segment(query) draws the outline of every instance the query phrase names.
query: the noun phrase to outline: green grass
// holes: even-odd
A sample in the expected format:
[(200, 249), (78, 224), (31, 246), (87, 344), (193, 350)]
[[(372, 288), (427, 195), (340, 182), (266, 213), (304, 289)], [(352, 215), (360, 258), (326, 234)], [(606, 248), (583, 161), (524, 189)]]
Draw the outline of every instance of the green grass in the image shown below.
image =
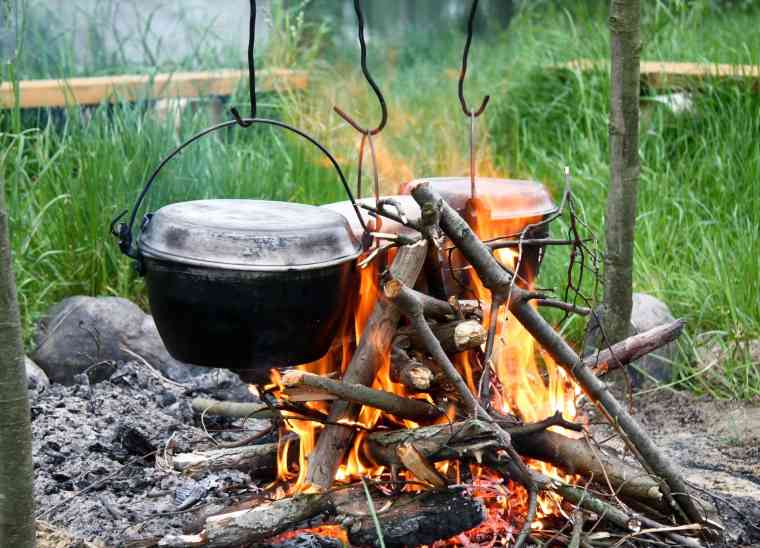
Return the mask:
[[(676, 316), (687, 318), (690, 334), (719, 331), (725, 344), (760, 337), (760, 95), (743, 84), (712, 82), (694, 98), (694, 112), (678, 115), (647, 98), (641, 138), (642, 169), (635, 255), (635, 289), (656, 295), (668, 303)], [(107, 232), (110, 218), (132, 203), (151, 168), (179, 140), (172, 123), (158, 119), (142, 106), (99, 107), (87, 121), (74, 109), (66, 115), (7, 111), (0, 114), (0, 154), (9, 202), (20, 300), (27, 329), (51, 303), (71, 294), (122, 295), (144, 303), (143, 287)], [(560, 193), (563, 166), (571, 166), (574, 192), (592, 231), (601, 239), (608, 172), (607, 129), (609, 83), (606, 73), (584, 75), (547, 71), (545, 66), (575, 58), (608, 58), (608, 36), (604, 9), (557, 9), (540, 2), (520, 13), (506, 33), (475, 39), (465, 93), (473, 104), (488, 92), (493, 100), (480, 127), (480, 172), (539, 179)], [(370, 46), (370, 64), (390, 103), (390, 123), (377, 143), (384, 188), (392, 190), (411, 176), (465, 174), (467, 123), (459, 108), (455, 90), (462, 35), (432, 30), (403, 34), (404, 42)], [(337, 180), (312, 149), (290, 136), (269, 129), (233, 130), (198, 144), (166, 170), (148, 207), (152, 209), (168, 201), (213, 196), (246, 196), (320, 203), (342, 199)], [(337, 153), (350, 176), (354, 177), (356, 135), (329, 110), (334, 103), (372, 124), (378, 109), (355, 65), (356, 48), (320, 47), (324, 29), (302, 23), (292, 14), (281, 14), (277, 27), (283, 29), (260, 65), (308, 67), (313, 81), (307, 93), (263, 96), (262, 114), (288, 120), (319, 137)], [(651, 2), (644, 3), (643, 59), (760, 63), (760, 43), (752, 39), (759, 11), (713, 8), (709, 2)], [(759, 366), (739, 357), (726, 361), (722, 373), (729, 381), (716, 386), (686, 359), (679, 361), (677, 373), (691, 389), (746, 399), (760, 394)], [(567, 258), (560, 249), (551, 249), (542, 272), (541, 286), (563, 287)], [(209, 123), (204, 113), (184, 115), (181, 138)], [(582, 323), (575, 320), (567, 331), (577, 339)], [(560, 236), (566, 230), (565, 221), (554, 224), (553, 233)]]

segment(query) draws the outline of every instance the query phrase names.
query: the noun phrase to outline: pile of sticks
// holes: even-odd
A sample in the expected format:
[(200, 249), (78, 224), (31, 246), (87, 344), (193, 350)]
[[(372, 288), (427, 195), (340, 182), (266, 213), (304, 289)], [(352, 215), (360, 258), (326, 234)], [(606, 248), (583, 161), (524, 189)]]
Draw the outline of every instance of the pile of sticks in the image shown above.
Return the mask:
[[(642, 541), (670, 545), (696, 547), (717, 536), (717, 526), (706, 518), (678, 470), (600, 379), (610, 370), (622, 367), (678, 337), (685, 325), (680, 320), (632, 337), (582, 359), (542, 317), (530, 301), (544, 298), (515, 284), (515, 276), (476, 235), (467, 223), (427, 184), (422, 183), (411, 192), (423, 212), (418, 223), (419, 238), (403, 242), (382, 281), (382, 291), (349, 364), (340, 379), (296, 371), (286, 372), (281, 379), (287, 397), (258, 404), (238, 404), (196, 401), (193, 406), (205, 413), (278, 419), (288, 411), (314, 415), (302, 402), (326, 399), (330, 404), (329, 414), (313, 417), (324, 424), (307, 464), (308, 492), (206, 517), (198, 534), (165, 536), (158, 544), (169, 547), (218, 547), (260, 544), (285, 532), (322, 525), (341, 525), (353, 546), (417, 546), (449, 538), (478, 526), (487, 518), (487, 506), (468, 485), (464, 473), (459, 484), (433, 466), (438, 461), (458, 461), (462, 470), (475, 463), (523, 487), (528, 495), (527, 514), (512, 541), (518, 548), (538, 538), (533, 530), (539, 494), (544, 490), (562, 502), (566, 528), (555, 534), (549, 545), (610, 546)], [(440, 300), (414, 289), (425, 259), (444, 237), (458, 249), (489, 291), (496, 306), (506, 306), (543, 349), (574, 380), (624, 442), (638, 464), (602, 450), (591, 442), (590, 436), (572, 437), (548, 429), (553, 426), (584, 433), (584, 426), (569, 422), (558, 413), (539, 422), (525, 424), (490, 407), (490, 375), (478, 394), (473, 393), (454, 364), (455, 355), (485, 346), (485, 365), (493, 348), (493, 329), (484, 329), (478, 302)], [(361, 442), (365, 458), (392, 471), (388, 482), (370, 481), (335, 486), (335, 476), (356, 436), (359, 411), (365, 405), (424, 426), (366, 432)], [(257, 477), (273, 477), (276, 471), (277, 443), (250, 445), (172, 457), (172, 466), (191, 474), (229, 466), (250, 471)], [(381, 363), (391, 356), (391, 380), (403, 385), (408, 393), (428, 393), (433, 404), (371, 387)], [(526, 466), (524, 459), (548, 462), (575, 480), (573, 485), (547, 477)], [(412, 492), (403, 488), (410, 480), (399, 480), (401, 470), (419, 486)], [(457, 410), (452, 421), (444, 417), (452, 405)]]

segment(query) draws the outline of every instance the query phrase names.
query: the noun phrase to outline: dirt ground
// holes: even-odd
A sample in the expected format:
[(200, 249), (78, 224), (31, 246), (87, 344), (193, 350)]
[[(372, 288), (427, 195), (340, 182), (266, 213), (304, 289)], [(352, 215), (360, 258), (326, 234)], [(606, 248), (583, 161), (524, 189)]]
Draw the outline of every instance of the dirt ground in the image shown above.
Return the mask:
[[(41, 526), (40, 543), (41, 548), (141, 546), (134, 541), (195, 528), (196, 513), (181, 510), (190, 497), (200, 497), (203, 505), (221, 508), (256, 493), (262, 484), (239, 471), (222, 472), (197, 481), (157, 467), (154, 451), (162, 451), (169, 439), (177, 452), (210, 446), (209, 437), (188, 405), (194, 394), (227, 395), (231, 400), (244, 394), (234, 376), (211, 373), (187, 389), (163, 383), (139, 364), (126, 364), (115, 369), (109, 380), (91, 386), (53, 387), (32, 394), (35, 489)], [(636, 413), (659, 446), (680, 466), (707, 506), (714, 508), (727, 529), (726, 547), (760, 546), (760, 402), (716, 402), (664, 389), (636, 398)], [(207, 419), (204, 426), (222, 440), (233, 440), (265, 427), (263, 421), (248, 423), (249, 432), (215, 433), (232, 428), (229, 422)]]
[[(634, 397), (634, 413), (658, 446), (683, 470), (684, 476), (712, 518), (724, 525), (726, 536), (725, 547), (760, 547), (760, 401), (741, 402), (716, 400), (670, 389), (661, 389)], [(622, 443), (611, 442), (616, 449), (622, 450)], [(596, 438), (603, 439), (603, 432), (598, 432)]]

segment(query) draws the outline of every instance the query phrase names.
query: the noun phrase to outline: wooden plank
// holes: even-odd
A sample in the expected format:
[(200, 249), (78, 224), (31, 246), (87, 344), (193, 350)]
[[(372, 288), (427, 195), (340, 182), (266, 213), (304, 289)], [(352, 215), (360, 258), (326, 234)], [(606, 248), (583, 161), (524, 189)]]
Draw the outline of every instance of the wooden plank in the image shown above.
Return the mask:
[[(687, 88), (697, 86), (707, 79), (760, 80), (760, 65), (740, 65), (655, 61), (642, 61), (640, 67), (641, 81), (655, 89), (680, 88)], [(605, 70), (609, 70), (609, 63), (605, 62), (586, 59), (580, 59), (557, 65), (553, 67), (586, 72)]]
[[(235, 92), (242, 79), (247, 79), (247, 70), (229, 70), (164, 73), (153, 76), (143, 75), (128, 75), (45, 80), (28, 80), (19, 82), (20, 104), (21, 108), (52, 107), (61, 107), (69, 105), (95, 105), (105, 102), (131, 101), (173, 97), (196, 97), (214, 95), (230, 96)], [(307, 72), (282, 69), (257, 71), (257, 90), (270, 91), (278, 89), (304, 89), (308, 84)], [(12, 83), (6, 82), (0, 84), (0, 108), (12, 108), (15, 103), (15, 94)]]

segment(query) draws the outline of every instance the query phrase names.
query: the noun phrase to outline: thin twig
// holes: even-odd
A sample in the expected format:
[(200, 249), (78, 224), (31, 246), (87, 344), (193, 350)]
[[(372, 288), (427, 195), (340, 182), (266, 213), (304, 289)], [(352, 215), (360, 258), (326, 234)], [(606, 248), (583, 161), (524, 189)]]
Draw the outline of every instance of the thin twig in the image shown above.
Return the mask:
[(161, 383), (185, 390), (188, 388), (184, 385), (169, 379), (163, 375), (153, 366), (141, 356), (124, 345), (120, 345), (121, 350), (134, 357), (147, 368), (149, 372), (157, 378)]
[(557, 411), (555, 414), (541, 421), (513, 427), (505, 428), (512, 435), (529, 435), (541, 432), (553, 426), (557, 426), (581, 433), (585, 427), (581, 424), (572, 422), (565, 419), (561, 411)]

